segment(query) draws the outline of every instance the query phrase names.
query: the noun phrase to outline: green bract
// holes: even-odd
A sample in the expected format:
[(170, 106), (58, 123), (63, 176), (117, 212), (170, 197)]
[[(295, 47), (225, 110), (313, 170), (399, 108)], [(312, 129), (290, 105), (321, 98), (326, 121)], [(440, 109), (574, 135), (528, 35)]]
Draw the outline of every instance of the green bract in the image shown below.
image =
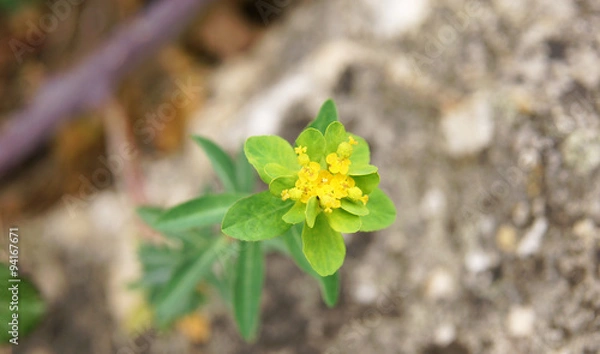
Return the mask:
[(260, 241), (284, 234), (295, 224), (302, 224), (302, 251), (313, 269), (321, 276), (332, 275), (342, 266), (347, 251), (341, 234), (363, 231), (374, 231), (388, 227), (394, 222), (396, 215), (394, 204), (378, 186), (380, 179), (377, 167), (370, 164), (370, 152), (368, 144), (363, 138), (347, 132), (339, 121), (334, 103), (330, 100), (324, 104), (315, 120), (298, 136), (293, 147), (285, 140), (276, 136), (258, 136), (249, 138), (244, 145), (245, 155), (262, 180), (269, 185), (269, 190), (239, 200), (226, 212), (222, 225), (222, 232), (234, 238), (245, 241)]

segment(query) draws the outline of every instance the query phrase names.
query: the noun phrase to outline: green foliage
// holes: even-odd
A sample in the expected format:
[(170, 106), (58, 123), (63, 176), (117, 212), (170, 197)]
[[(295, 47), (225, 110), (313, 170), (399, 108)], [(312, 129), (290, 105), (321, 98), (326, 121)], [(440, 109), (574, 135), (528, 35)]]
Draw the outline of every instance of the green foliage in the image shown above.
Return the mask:
[(392, 225), (396, 218), (396, 211), (393, 203), (389, 197), (384, 192), (377, 187), (370, 195), (370, 201), (369, 214), (361, 218), (362, 224), (360, 230), (367, 232), (374, 231), (386, 228)]
[(161, 230), (168, 231), (182, 231), (194, 228), (200, 228), (221, 223), (226, 212), (236, 201), (244, 196), (244, 194), (236, 193), (230, 194), (207, 195), (197, 198), (176, 206), (166, 211), (159, 216), (155, 223), (156, 227)]
[[(178, 318), (195, 309), (205, 300), (207, 284), (215, 287), (224, 300), (230, 304), (241, 335), (248, 341), (255, 340), (260, 328), (260, 304), (265, 275), (265, 255), (271, 252), (280, 252), (290, 257), (300, 269), (315, 279), (319, 285), (323, 300), (330, 308), (338, 302), (340, 287), (339, 270), (345, 260), (346, 248), (342, 234), (383, 229), (394, 223), (396, 212), (393, 203), (378, 187), (380, 180), (377, 168), (370, 164), (370, 151), (367, 142), (361, 137), (348, 133), (339, 121), (335, 104), (329, 99), (323, 105), (316, 118), (297, 138), (294, 147), (278, 136), (260, 136), (248, 138), (237, 159), (233, 159), (212, 141), (202, 137), (193, 138), (206, 153), (223, 187), (224, 193), (205, 195), (165, 210), (152, 207), (139, 208), (138, 214), (145, 222), (168, 238), (168, 245), (141, 245), (139, 253), (144, 275), (137, 284), (146, 290), (149, 302), (155, 310), (155, 320), (159, 326), (166, 327)], [(270, 189), (253, 194), (256, 178), (253, 168)], [(214, 227), (220, 224), (222, 234)]]
[(337, 109), (333, 100), (329, 99), (322, 106), (319, 111), (317, 116), (313, 122), (309, 124), (308, 128), (314, 128), (318, 130), (324, 135), (328, 126), (333, 122), (338, 121), (338, 114)]
[(325, 216), (329, 225), (333, 230), (344, 233), (355, 233), (360, 229), (361, 225), (361, 216), (353, 214), (343, 209), (334, 209), (331, 213), (321, 214)]
[(369, 194), (378, 186), (380, 181), (380, 177), (378, 173), (374, 172), (369, 174), (362, 175), (358, 175), (352, 176), (356, 184), (365, 194)]
[(230, 192), (234, 192), (240, 189), (238, 184), (234, 162), (221, 148), (211, 141), (203, 137), (197, 136), (192, 137), (196, 143), (202, 147), (207, 154), (217, 175), (223, 184), (225, 191)]
[[(325, 151), (325, 138), (321, 132), (316, 129), (312, 128), (308, 128), (300, 134), (296, 140), (295, 145), (298, 146), (303, 146), (307, 147), (307, 154), (312, 161), (320, 161), (324, 157)], [(296, 156), (293, 157), (296, 159)]]
[(326, 144), (326, 150), (329, 154), (329, 152), (335, 152), (339, 144), (347, 140), (347, 134), (345, 129), (342, 123), (336, 121), (330, 124), (326, 129), (324, 136), (324, 140)]
[[(242, 199), (231, 207), (223, 221), (222, 232), (234, 238), (246, 241), (259, 241), (277, 236), (288, 230), (292, 224), (304, 223), (303, 237), (303, 252), (313, 269), (322, 276), (333, 274), (342, 265), (345, 254), (345, 247), (340, 233), (352, 233), (360, 231), (375, 231), (389, 226), (394, 222), (396, 213), (393, 203), (378, 187), (380, 180), (377, 167), (370, 164), (370, 148), (363, 138), (347, 132), (343, 124), (339, 122), (335, 106), (330, 99), (322, 107), (317, 118), (297, 137), (294, 148), (282, 139), (274, 136), (259, 136), (249, 138), (246, 142), (244, 152), (265, 183), (269, 184), (270, 195), (264, 192)], [(358, 189), (350, 193), (351, 185), (333, 181), (337, 177), (345, 178), (347, 174)], [(306, 199), (298, 198), (298, 193), (307, 193)], [(337, 203), (332, 200), (333, 193), (338, 193)], [(347, 166), (345, 172), (335, 164)], [(317, 177), (324, 171), (328, 177)], [(317, 163), (320, 169), (308, 164)], [(318, 188), (330, 188), (318, 191), (312, 192)], [(319, 197), (319, 193), (323, 195), (328, 201)], [(303, 182), (305, 189), (299, 189)], [(344, 190), (335, 192), (337, 187)]]
[(338, 271), (331, 276), (321, 276), (314, 270), (306, 258), (302, 250), (302, 240), (301, 235), (302, 229), (301, 225), (296, 225), (286, 232), (283, 237), (289, 253), (299, 268), (316, 279), (319, 282), (323, 299), (327, 306), (332, 307), (337, 303), (339, 297), (340, 283)]
[(222, 230), (226, 234), (237, 239), (245, 241), (258, 241), (267, 239), (278, 236), (288, 230), (291, 225), (283, 221), (282, 217), (289, 210), (293, 203), (289, 201), (284, 201), (272, 195), (269, 191), (266, 191), (241, 199), (232, 206), (226, 214), (222, 224)]
[(225, 239), (218, 238), (193, 261), (185, 264), (174, 272), (173, 276), (162, 290), (157, 296), (156, 301), (156, 314), (159, 326), (163, 326), (169, 323), (178, 316), (186, 314), (192, 310), (187, 305), (191, 302), (198, 291), (197, 287), (201, 280), (205, 279), (211, 270), (212, 265), (225, 250), (227, 244)]
[(217, 172), (217, 175), (225, 187), (227, 182), (234, 186), (234, 190), (219, 194), (205, 195), (165, 210), (154, 207), (143, 207), (138, 209), (138, 214), (143, 221), (156, 230), (161, 232), (172, 242), (168, 245), (141, 244), (138, 251), (139, 258), (142, 264), (143, 276), (136, 285), (145, 289), (149, 303), (154, 309), (155, 321), (159, 327), (166, 328), (175, 320), (197, 309), (206, 299), (206, 286), (210, 284), (216, 288), (224, 299), (231, 300), (231, 295), (238, 251), (237, 242), (227, 241), (214, 226), (219, 225), (230, 206), (253, 190), (256, 179), (252, 168), (243, 153), (234, 161), (213, 143), (203, 138), (195, 137), (200, 146), (204, 148)]
[(261, 244), (257, 242), (242, 242), (240, 244), (240, 249), (233, 294), (234, 298), (233, 304), (235, 317), (241, 334), (247, 340), (251, 341), (255, 339), (258, 331), (260, 314), (260, 303), (264, 279), (264, 257)]
[(293, 207), (288, 210), (288, 211), (282, 218), (286, 223), (293, 224), (297, 224), (302, 222), (306, 219), (305, 218), (306, 205), (300, 202), (296, 202)]
[(283, 173), (287, 172), (290, 176), (300, 167), (296, 160), (296, 156), (291, 146), (283, 139), (277, 136), (258, 136), (248, 138), (244, 146), (245, 153), (248, 160), (256, 170), (261, 178), (265, 183), (269, 184), (273, 178), (265, 172), (265, 166), (271, 163), (279, 165), (278, 167)]
[(342, 266), (346, 253), (346, 249), (343, 238), (340, 232), (333, 230), (329, 225), (324, 215), (320, 214), (316, 219), (314, 227), (304, 226), (302, 234), (303, 252), (313, 269), (321, 276), (327, 276), (336, 272)]

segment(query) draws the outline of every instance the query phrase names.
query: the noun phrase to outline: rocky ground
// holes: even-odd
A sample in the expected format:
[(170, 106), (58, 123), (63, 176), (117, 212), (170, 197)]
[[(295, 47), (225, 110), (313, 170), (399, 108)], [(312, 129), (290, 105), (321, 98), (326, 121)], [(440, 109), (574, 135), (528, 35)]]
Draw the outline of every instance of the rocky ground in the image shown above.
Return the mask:
[[(239, 340), (229, 316), (217, 302), (207, 312), (212, 322), (211, 341), (195, 348), (168, 338), (172, 352), (250, 353), (600, 353), (600, 66), (600, 4), (592, 0), (386, 1), (329, 1), (306, 1), (273, 27), (250, 53), (227, 62), (214, 75), (208, 87), (211, 97), (191, 122), (190, 132), (211, 136), (232, 151), (249, 135), (276, 133), (292, 139), (314, 115), (325, 98), (333, 97), (349, 130), (370, 141), (374, 163), (381, 168), (382, 188), (391, 195), (399, 210), (397, 223), (385, 231), (348, 237), (348, 258), (342, 270), (343, 292), (340, 305), (330, 311), (321, 302), (316, 285), (287, 260), (274, 255), (269, 259), (261, 336), (256, 344), (248, 345)], [(135, 228), (131, 208), (118, 193), (106, 191), (89, 203), (74, 223), (63, 205), (29, 226), (30, 231), (43, 233), (43, 241), (69, 255), (86, 253), (86, 269), (100, 272), (105, 285), (93, 293), (106, 308), (106, 316), (88, 320), (103, 329), (97, 333), (109, 333), (136, 297), (121, 289), (122, 284), (136, 275), (132, 236)], [(181, 155), (144, 165), (151, 204), (172, 204), (191, 197), (203, 184), (212, 181), (205, 156), (190, 144)], [(91, 289), (65, 276), (44, 283), (46, 294), (66, 283), (68, 289)], [(148, 352), (163, 353), (167, 339), (154, 339)], [(103, 352), (103, 337), (97, 336), (97, 353)]]
[[(309, 4), (299, 9), (249, 57), (222, 70), (214, 80), (215, 96), (199, 122), (197, 132), (218, 120), (232, 142), (241, 135), (277, 132), (292, 138), (311, 117), (324, 97), (333, 97), (339, 105), (342, 120), (370, 141), (376, 165), (380, 166), (384, 190), (391, 192), (399, 210), (398, 222), (386, 231), (349, 238), (350, 254), (343, 270), (344, 296), (341, 307), (332, 311), (325, 311), (307, 282), (288, 274), (278, 258), (271, 262), (282, 274), (270, 276), (271, 301), (265, 302), (266, 322), (258, 352), (399, 353), (595, 353), (600, 351), (600, 150), (599, 109), (600, 70), (595, 67), (600, 57), (600, 7), (591, 1), (535, 1), (359, 2), (329, 1)], [(239, 352), (242, 345), (221, 351), (226, 342), (217, 331), (209, 352)], [(279, 299), (293, 299), (290, 304), (280, 304)]]

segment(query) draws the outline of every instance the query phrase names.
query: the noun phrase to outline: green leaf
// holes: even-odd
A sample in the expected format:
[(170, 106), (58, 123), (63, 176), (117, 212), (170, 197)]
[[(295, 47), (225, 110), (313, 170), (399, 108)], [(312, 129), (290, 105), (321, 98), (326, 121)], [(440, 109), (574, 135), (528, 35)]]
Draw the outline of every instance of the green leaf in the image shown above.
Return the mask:
[(280, 198), (282, 191), (286, 189), (293, 188), (298, 177), (299, 176), (284, 176), (273, 179), (269, 185), (269, 189), (271, 193), (275, 196)]
[(304, 221), (306, 218), (305, 212), (306, 208), (306, 204), (303, 203), (299, 201), (297, 201), (294, 205), (282, 218), (285, 222), (292, 224), (296, 224)]
[(340, 279), (339, 272), (336, 271), (334, 274), (327, 276), (321, 278), (320, 282), (322, 294), (323, 299), (327, 306), (331, 308), (335, 306), (339, 298), (340, 288)]
[(240, 154), (239, 152), (235, 162), (236, 182), (237, 187), (239, 192), (246, 193), (252, 193), (254, 190), (256, 182), (256, 176), (254, 170), (252, 166), (248, 161), (243, 151), (243, 145)]
[(236, 269), (237, 257), (239, 253), (239, 242), (231, 242), (223, 252), (221, 257), (219, 257), (217, 262), (213, 265), (212, 270), (206, 277), (206, 282), (214, 286), (218, 290), (221, 297), (226, 303), (233, 303), (233, 297), (232, 293), (234, 288)]
[(352, 214), (345, 210), (341, 209), (333, 209), (331, 213), (324, 213), (331, 228), (336, 231), (344, 233), (353, 233), (357, 232), (360, 228), (361, 224), (361, 220), (359, 216)]
[(360, 201), (355, 201), (348, 199), (345, 198), (341, 200), (341, 208), (355, 215), (362, 216), (369, 214), (369, 209)]
[(308, 200), (305, 212), (306, 220), (308, 226), (312, 228), (314, 226), (317, 215), (321, 212), (318, 201), (316, 196), (313, 196)]
[[(0, 308), (1, 329), (0, 338), (3, 344), (9, 344), (9, 340), (18, 336), (17, 343), (22, 343), (24, 337), (34, 330), (44, 315), (46, 306), (38, 291), (31, 281), (20, 274), (19, 276), (20, 282), (13, 282), (16, 278), (12, 278), (9, 268), (10, 264), (0, 263), (0, 281), (2, 282), (3, 288), (0, 294), (0, 302), (2, 305)], [(13, 329), (13, 325), (10, 324), (13, 320), (18, 323), (16, 333), (10, 333)], [(15, 293), (18, 298), (18, 303), (12, 303)], [(14, 320), (12, 315), (18, 315), (18, 319)]]
[(283, 237), (290, 255), (300, 269), (316, 279), (319, 283), (323, 300), (329, 307), (333, 307), (337, 303), (339, 296), (339, 276), (337, 272), (332, 275), (324, 277), (320, 276), (312, 267), (302, 251), (301, 225), (296, 225), (286, 232)]
[[(162, 317), (164, 313), (155, 313), (155, 320), (158, 326), (165, 329), (170, 322), (194, 311), (206, 300), (206, 297), (197, 286), (187, 293), (183, 294), (177, 303), (177, 307), (171, 308), (171, 311), (167, 313), (167, 317)], [(186, 271), (196, 261), (197, 257), (183, 257), (174, 253), (174, 260), (177, 261), (171, 275), (164, 282), (160, 283), (148, 284), (143, 282), (141, 283), (145, 288), (149, 304), (155, 308), (161, 304), (163, 294), (165, 287), (169, 286), (173, 277), (180, 272)], [(210, 271), (207, 275), (209, 277)]]
[(208, 156), (215, 171), (227, 192), (236, 192), (237, 190), (235, 167), (234, 162), (227, 153), (226, 153), (217, 145), (209, 139), (199, 136), (193, 136), (193, 140), (202, 147)]
[(226, 234), (234, 238), (245, 241), (257, 241), (275, 237), (284, 233), (292, 226), (281, 219), (292, 206), (293, 202), (289, 200), (284, 201), (280, 198), (273, 196), (268, 190), (242, 199), (235, 203), (227, 212), (223, 220), (222, 227), (222, 231)]
[(350, 158), (351, 163), (349, 167), (348, 175), (353, 176), (359, 176), (372, 174), (378, 171), (377, 167), (369, 164), (370, 162), (370, 151), (369, 146), (365, 139), (354, 134), (350, 134), (357, 142), (358, 144), (353, 146), (353, 152)]
[(163, 327), (171, 322), (178, 316), (186, 311), (189, 306), (189, 298), (197, 292), (196, 288), (200, 281), (210, 273), (213, 264), (223, 253), (227, 246), (226, 238), (218, 237), (207, 250), (200, 254), (198, 258), (184, 268), (178, 270), (167, 285), (162, 290), (157, 299), (157, 304), (155, 313), (159, 326)]
[(136, 209), (137, 215), (148, 225), (155, 228), (156, 222), (160, 216), (165, 212), (163, 208), (148, 206), (144, 206)]
[(276, 163), (270, 163), (266, 164), (264, 169), (266, 174), (273, 179), (280, 178), (278, 177), (288, 176), (288, 177), (296, 175), (297, 175), (298, 170), (294, 171), (286, 167)]
[(172, 276), (180, 261), (179, 256), (179, 252), (175, 249), (171, 247), (146, 244), (142, 244), (138, 250), (138, 257), (142, 266), (143, 274), (140, 284), (146, 287), (160, 286), (166, 284)]
[(189, 201), (169, 209), (158, 218), (155, 223), (156, 227), (161, 230), (178, 231), (194, 228), (198, 228), (220, 223), (228, 209), (238, 200), (245, 196), (242, 194), (220, 194), (216, 195), (206, 195)]
[(383, 229), (393, 224), (396, 218), (396, 210), (394, 205), (390, 198), (380, 189), (376, 188), (369, 196), (367, 206), (370, 212), (368, 215), (361, 217), (362, 224), (360, 230), (367, 232)]
[(247, 139), (244, 146), (244, 150), (249, 162), (252, 164), (259, 174), (260, 178), (267, 184), (271, 182), (272, 178), (265, 171), (265, 166), (269, 163), (275, 163), (294, 171), (300, 170), (300, 166), (297, 161), (297, 157), (293, 149), (289, 143), (283, 139), (277, 136), (256, 136)]
[(308, 128), (314, 128), (318, 130), (323, 134), (325, 134), (326, 128), (333, 122), (338, 120), (338, 114), (337, 109), (333, 100), (329, 99), (321, 106), (319, 113), (313, 122), (309, 124)]
[(317, 218), (313, 228), (308, 227), (305, 223), (302, 234), (303, 252), (312, 267), (319, 275), (324, 276), (332, 275), (340, 268), (344, 260), (346, 252), (346, 248), (341, 233), (334, 230), (330, 227), (325, 216), (321, 213)]
[(210, 230), (210, 226), (186, 230), (181, 230), (161, 229), (157, 223), (161, 215), (164, 215), (165, 210), (157, 207), (145, 206), (146, 207), (141, 207), (136, 210), (139, 217), (148, 225), (155, 230), (160, 232), (171, 239), (181, 242), (186, 246), (191, 245), (195, 245), (199, 243), (204, 242), (207, 238), (212, 236), (212, 231)]
[(344, 142), (348, 142), (348, 135), (342, 123), (338, 122), (332, 122), (327, 128), (324, 136), (326, 143), (326, 148), (325, 155), (330, 154), (328, 153), (336, 152), (340, 143)]
[(354, 176), (352, 178), (355, 182), (356, 186), (360, 188), (363, 194), (369, 194), (378, 186), (380, 182), (380, 175), (376, 172), (371, 174)]
[(356, 165), (364, 165), (370, 163), (370, 149), (368, 144), (366, 140), (360, 136), (353, 134), (349, 134), (356, 140), (357, 144), (353, 146), (353, 152), (350, 158), (351, 162)]
[(241, 242), (237, 270), (236, 279), (234, 284), (233, 303), (235, 317), (239, 330), (245, 340), (251, 341), (256, 338), (259, 326), (260, 312), (260, 304), (261, 296), (264, 280), (264, 258), (260, 242)]
[(312, 128), (307, 128), (299, 135), (295, 142), (295, 146), (302, 146), (307, 148), (307, 154), (311, 161), (319, 162), (323, 158), (325, 150), (325, 139), (323, 135), (319, 130)]
[(349, 167), (349, 170), (348, 175), (349, 175), (353, 178), (356, 176), (360, 176), (372, 174), (378, 172), (378, 168), (376, 166), (372, 165), (367, 165), (365, 164), (361, 165), (352, 163)]

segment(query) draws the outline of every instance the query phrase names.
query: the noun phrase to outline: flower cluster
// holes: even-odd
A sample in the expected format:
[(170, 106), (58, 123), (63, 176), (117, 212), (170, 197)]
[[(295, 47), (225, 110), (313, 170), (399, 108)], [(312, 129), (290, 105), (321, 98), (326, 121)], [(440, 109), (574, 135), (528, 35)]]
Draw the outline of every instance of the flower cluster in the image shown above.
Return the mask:
[(332, 275), (342, 266), (346, 254), (343, 233), (370, 232), (390, 226), (396, 218), (396, 211), (393, 203), (379, 187), (380, 178), (378, 168), (370, 163), (370, 150), (367, 141), (360, 136), (347, 132), (343, 124), (339, 122), (335, 105), (330, 99), (322, 106), (316, 119), (298, 135), (293, 145), (280, 137), (271, 135), (251, 137), (244, 143), (244, 151), (249, 163), (255, 168), (260, 177), (270, 189), (239, 200), (227, 211), (222, 223), (222, 229), (225, 234), (243, 241), (259, 241), (283, 235), (289, 244), (296, 244), (294, 232), (301, 230), (302, 255), (299, 262), (307, 261), (317, 274), (324, 277)]
[(282, 190), (281, 197), (284, 201), (288, 199), (301, 202), (305, 204), (313, 197), (317, 197), (319, 204), (325, 213), (331, 213), (333, 210), (341, 207), (341, 199), (346, 198), (353, 200), (360, 200), (366, 206), (368, 199), (368, 195), (363, 195), (363, 191), (357, 187), (353, 178), (347, 175), (351, 163), (350, 158), (353, 151), (353, 145), (357, 144), (356, 140), (350, 136), (347, 142), (343, 142), (339, 144), (336, 152), (328, 154), (326, 158), (327, 168), (323, 168), (318, 162), (311, 161), (309, 157), (306, 153), (307, 147), (299, 146), (294, 149), (299, 163), (302, 167), (297, 173), (298, 177), (293, 188)]

